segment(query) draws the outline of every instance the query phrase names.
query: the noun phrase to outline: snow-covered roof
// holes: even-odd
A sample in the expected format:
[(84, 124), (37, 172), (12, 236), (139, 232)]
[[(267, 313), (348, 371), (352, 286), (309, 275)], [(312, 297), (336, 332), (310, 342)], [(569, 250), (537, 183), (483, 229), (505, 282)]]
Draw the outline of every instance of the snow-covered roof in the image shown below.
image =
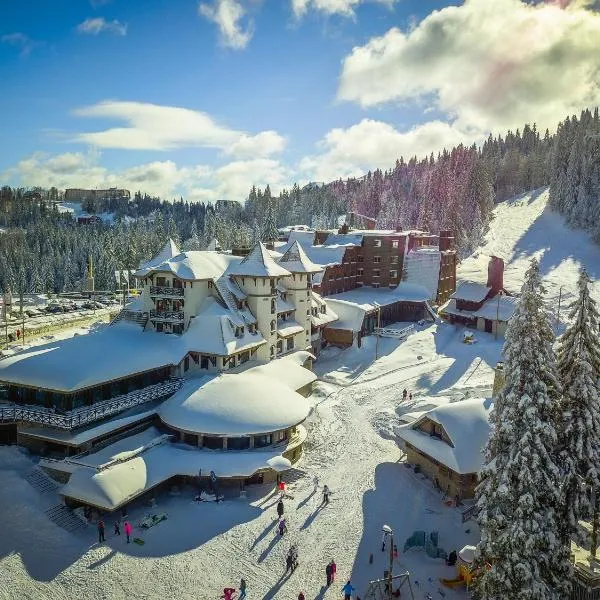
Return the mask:
[(361, 233), (356, 233), (351, 233), (344, 234), (336, 233), (330, 233), (324, 241), (324, 245), (328, 246), (332, 245), (349, 246), (362, 246), (363, 234)]
[(61, 494), (109, 511), (114, 510), (153, 487), (177, 475), (190, 476), (197, 476), (200, 470), (207, 473), (214, 471), (218, 477), (249, 477), (261, 468), (269, 468), (268, 461), (280, 455), (281, 450), (236, 452), (215, 452), (164, 443), (150, 448), (130, 459), (122, 461), (102, 470), (83, 467), (73, 471), (68, 483), (61, 489)]
[(417, 284), (426, 288), (429, 292), (430, 298), (434, 300), (437, 296), (441, 258), (441, 254), (438, 248), (417, 248), (408, 252), (405, 258), (404, 265), (404, 269), (406, 273), (405, 283)]
[(438, 309), (438, 314), (443, 315), (445, 314), (457, 316), (470, 319), (475, 319), (475, 312), (466, 310), (456, 309), (456, 300), (451, 298), (444, 304)]
[(304, 327), (296, 321), (291, 319), (284, 320), (277, 320), (277, 335), (280, 337), (288, 337), (304, 331)]
[(292, 273), (317, 273), (322, 271), (322, 267), (313, 263), (308, 257), (300, 244), (295, 240), (279, 260), (279, 264)]
[[(338, 320), (338, 316), (328, 303), (318, 294), (311, 289), (311, 308), (315, 308), (319, 311), (316, 317), (311, 310), (311, 324), (314, 326), (319, 326), (328, 324), (334, 321)], [(323, 306), (325, 309), (325, 313), (321, 312)]]
[(169, 239), (157, 255), (152, 258), (148, 261), (143, 262), (140, 266), (140, 270), (149, 268), (153, 266), (158, 265), (162, 263), (171, 259), (180, 254), (180, 250), (175, 243), (170, 237)]
[(332, 246), (334, 245), (325, 246), (321, 245), (317, 246), (306, 246), (302, 246), (311, 262), (322, 267), (341, 264), (343, 263), (343, 259), (347, 248), (347, 246)]
[(288, 238), (288, 247), (295, 242), (300, 242), (304, 247), (308, 246), (313, 245), (315, 236), (315, 231), (297, 230), (292, 230)]
[(285, 356), (251, 368), (253, 374), (259, 374), (284, 383), (292, 390), (297, 391), (318, 379), (316, 374), (302, 365), (309, 359), (315, 358), (309, 351), (298, 351)]
[(492, 288), (482, 284), (469, 281), (463, 281), (458, 286), (455, 292), (451, 296), (451, 298), (473, 302), (483, 302)]
[(282, 299), (279, 294), (276, 299), (276, 310), (277, 314), (295, 311), (295, 306)]
[[(491, 398), (465, 400), (440, 406), (426, 412), (415, 423), (398, 427), (398, 436), (455, 472), (461, 474), (475, 473), (479, 472), (483, 465), (483, 458), (482, 450), (489, 437), (491, 429), (489, 421), (489, 416), (493, 403)], [(451, 441), (452, 445), (417, 429), (424, 419), (429, 419), (442, 426)]]
[(162, 421), (173, 428), (204, 434), (234, 436), (269, 433), (294, 426), (305, 420), (310, 411), (310, 403), (285, 383), (250, 369), (240, 373), (219, 375), (207, 380), (190, 380), (173, 396), (164, 403), (158, 412)]
[(331, 327), (334, 329), (339, 329), (350, 330), (356, 333), (361, 331), (366, 311), (364, 308), (357, 304), (343, 300), (337, 300), (330, 297), (328, 299), (328, 304), (338, 316), (337, 320)]
[(155, 272), (169, 272), (181, 279), (188, 280), (203, 280), (219, 278), (226, 270), (240, 263), (240, 257), (213, 251), (188, 251), (179, 254), (174, 257), (158, 263), (152, 262), (150, 266), (145, 266), (136, 272), (136, 277), (143, 277)]
[(511, 319), (517, 307), (518, 301), (518, 297), (503, 295), (499, 295), (484, 302), (481, 308), (474, 312), (473, 315), (479, 317), (490, 320), (494, 320), (498, 319), (505, 322)]
[(337, 300), (341, 300), (354, 303), (361, 306), (365, 311), (372, 311), (376, 309), (376, 305), (385, 306), (400, 301), (423, 302), (430, 300), (430, 292), (424, 287), (420, 285), (402, 281), (396, 288), (376, 288), (365, 286), (354, 289), (327, 297), (327, 301)]
[(65, 392), (69, 392), (165, 366), (176, 364), (182, 359), (186, 352), (181, 337), (152, 332), (143, 332), (139, 325), (126, 322), (121, 322), (92, 333), (62, 340), (57, 340), (4, 359), (0, 363), (0, 381)]
[(277, 264), (263, 243), (259, 242), (254, 247), (250, 253), (240, 262), (231, 265), (228, 270), (228, 274), (234, 276), (271, 277), (280, 277), (290, 275), (290, 272), (283, 267)]

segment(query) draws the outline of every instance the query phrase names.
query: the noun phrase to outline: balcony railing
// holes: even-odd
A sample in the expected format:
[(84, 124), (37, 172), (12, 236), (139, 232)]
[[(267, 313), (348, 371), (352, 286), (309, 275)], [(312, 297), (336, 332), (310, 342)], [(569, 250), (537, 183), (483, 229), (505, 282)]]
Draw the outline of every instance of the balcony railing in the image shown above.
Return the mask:
[(150, 310), (150, 319), (154, 320), (167, 321), (184, 321), (184, 311), (164, 311)]
[(153, 296), (178, 297), (184, 297), (184, 289), (175, 287), (155, 286), (150, 286), (150, 295)]
[(40, 424), (63, 429), (70, 429), (82, 426), (92, 422), (118, 413), (124, 410), (144, 403), (169, 397), (179, 390), (183, 383), (183, 379), (172, 379), (163, 382), (85, 407), (81, 407), (65, 413), (57, 413), (51, 409), (39, 406), (6, 405), (0, 407), (0, 421), (11, 422), (24, 422)]

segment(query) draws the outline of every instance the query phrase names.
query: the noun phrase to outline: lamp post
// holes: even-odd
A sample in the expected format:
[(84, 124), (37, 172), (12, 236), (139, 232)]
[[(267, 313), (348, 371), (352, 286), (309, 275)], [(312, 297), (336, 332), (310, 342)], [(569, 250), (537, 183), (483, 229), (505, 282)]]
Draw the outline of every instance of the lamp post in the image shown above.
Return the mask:
[(497, 303), (497, 314), (496, 318), (495, 335), (495, 340), (499, 339), (498, 338), (499, 318), (499, 313), (500, 299), (503, 294), (502, 290), (501, 289), (498, 293), (497, 298), (498, 298)]
[(378, 358), (379, 335), (380, 325), (380, 320), (381, 306), (377, 303), (375, 301), (374, 306), (376, 307), (377, 311), (377, 317), (376, 338), (375, 359), (376, 361)]
[(390, 538), (389, 542), (389, 565), (387, 577), (387, 591), (389, 600), (393, 600), (393, 572), (394, 544), (394, 540), (393, 531), (389, 525), (385, 524), (382, 528), (384, 535), (384, 539)]

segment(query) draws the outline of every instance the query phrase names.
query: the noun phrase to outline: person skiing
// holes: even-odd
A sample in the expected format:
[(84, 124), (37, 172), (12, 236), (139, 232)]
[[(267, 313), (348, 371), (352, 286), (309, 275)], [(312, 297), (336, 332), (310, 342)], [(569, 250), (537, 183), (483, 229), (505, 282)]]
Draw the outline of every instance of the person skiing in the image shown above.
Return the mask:
[(355, 589), (351, 584), (351, 580), (348, 580), (346, 584), (343, 586), (342, 591), (345, 600), (351, 600), (351, 597), (352, 593)]
[(98, 522), (97, 527), (98, 531), (99, 543), (101, 543), (105, 541), (105, 527), (104, 522), (101, 518)]
[(323, 504), (328, 504), (329, 502), (330, 490), (327, 485), (324, 485), (323, 492)]
[(129, 521), (125, 521), (124, 526), (124, 531), (126, 535), (127, 541), (127, 543), (130, 543), (130, 537), (132, 534), (132, 526)]
[(279, 522), (279, 533), (282, 537), (287, 530), (286, 522), (284, 518), (282, 518)]
[(327, 587), (331, 586), (332, 580), (332, 566), (331, 562), (326, 565), (325, 571), (327, 584), (326, 582)]
[(280, 499), (277, 504), (277, 510), (278, 518), (281, 519), (284, 513), (284, 505), (282, 500)]
[(335, 580), (335, 578), (337, 570), (337, 566), (334, 560), (332, 558), (331, 562), (332, 572), (331, 578), (332, 584)]
[(120, 524), (118, 520), (114, 522), (114, 535), (118, 535), (119, 536), (121, 535), (120, 528)]
[(244, 578), (241, 578), (240, 585), (240, 594), (238, 600), (242, 600), (242, 599), (246, 598), (246, 583)]

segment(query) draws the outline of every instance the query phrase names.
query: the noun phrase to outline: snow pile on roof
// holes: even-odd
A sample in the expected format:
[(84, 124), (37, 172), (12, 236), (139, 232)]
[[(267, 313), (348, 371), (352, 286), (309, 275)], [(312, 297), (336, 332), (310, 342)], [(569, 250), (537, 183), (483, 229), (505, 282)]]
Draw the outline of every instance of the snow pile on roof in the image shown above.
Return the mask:
[[(322, 326), (337, 320), (338, 316), (331, 307), (329, 303), (324, 300), (321, 296), (312, 290), (311, 291), (311, 309), (317, 309), (317, 316), (311, 311), (311, 324), (314, 326)], [(325, 308), (325, 312), (321, 312), (323, 308)]]
[(430, 299), (434, 299), (437, 297), (441, 256), (439, 249), (421, 248), (410, 250), (405, 258), (404, 267), (406, 271), (406, 283), (422, 285), (428, 290)]
[(324, 242), (325, 246), (337, 245), (344, 246), (362, 246), (363, 234), (359, 233), (350, 233), (344, 234), (336, 233), (332, 233), (327, 236)]
[(177, 475), (196, 477), (200, 470), (207, 473), (213, 470), (218, 477), (249, 477), (261, 468), (269, 468), (268, 461), (280, 455), (280, 451), (215, 452), (168, 444), (163, 444), (152, 447), (136, 457), (99, 471), (95, 469), (82, 467), (73, 472), (68, 483), (61, 489), (61, 494), (106, 510), (114, 510), (153, 487)]
[(491, 289), (491, 287), (479, 283), (468, 281), (463, 281), (458, 286), (455, 292), (451, 296), (451, 298), (473, 302), (482, 302), (487, 296)]
[(475, 319), (475, 315), (474, 311), (463, 310), (456, 308), (456, 299), (450, 299), (438, 309), (438, 314), (442, 315), (445, 314), (457, 316), (469, 319)]
[(298, 351), (283, 357), (249, 369), (255, 375), (262, 375), (284, 383), (292, 390), (296, 391), (315, 381), (317, 378), (316, 374), (302, 365), (309, 359), (315, 358), (309, 351)]
[(151, 265), (143, 267), (136, 272), (136, 277), (143, 277), (154, 272), (169, 272), (181, 279), (188, 280), (203, 280), (219, 278), (227, 269), (240, 262), (240, 257), (235, 256), (218, 252), (206, 251), (188, 251), (180, 254), (174, 257), (158, 263), (153, 260)]
[(423, 302), (430, 300), (430, 292), (424, 287), (417, 284), (402, 281), (396, 288), (374, 288), (365, 286), (337, 294), (328, 297), (327, 301), (337, 300), (341, 300), (359, 305), (366, 311), (371, 311), (375, 310), (377, 305), (384, 306), (400, 301)]
[(292, 273), (316, 273), (322, 271), (322, 267), (313, 263), (308, 257), (300, 244), (295, 240), (292, 245), (288, 248), (279, 261), (279, 264)]
[(277, 333), (278, 337), (288, 337), (300, 333), (304, 331), (304, 327), (294, 320), (290, 319), (285, 320), (279, 319), (277, 322)]
[(332, 329), (339, 329), (350, 330), (356, 333), (361, 331), (365, 315), (367, 311), (364, 308), (357, 304), (343, 300), (337, 300), (332, 297), (328, 298), (328, 303), (338, 316), (337, 321), (332, 325)]
[[(483, 448), (489, 437), (491, 429), (489, 421), (489, 416), (493, 403), (491, 398), (465, 400), (437, 407), (427, 412), (413, 424), (399, 427), (398, 432), (399, 437), (452, 470), (460, 474), (478, 473), (483, 465)], [(442, 426), (453, 445), (416, 429), (425, 419), (429, 419)]]
[(277, 264), (263, 243), (259, 241), (249, 254), (240, 262), (231, 265), (228, 271), (228, 275), (239, 276), (264, 277), (280, 277), (290, 275), (289, 271)]
[(190, 380), (173, 396), (164, 403), (158, 412), (162, 421), (173, 428), (205, 434), (234, 436), (269, 433), (291, 427), (304, 421), (310, 412), (310, 403), (285, 383), (250, 369), (242, 373), (218, 375), (208, 381)]
[(494, 320), (507, 321), (511, 319), (517, 307), (518, 302), (518, 298), (513, 296), (501, 295), (497, 295), (497, 296), (486, 301), (484, 303), (481, 308), (473, 313), (475, 316), (490, 320)]
[(315, 236), (315, 231), (291, 230), (288, 240), (288, 247), (295, 242), (300, 242), (304, 247), (313, 245)]
[(323, 267), (342, 264), (347, 247), (348, 246), (303, 246), (304, 249), (309, 259), (316, 265)]

